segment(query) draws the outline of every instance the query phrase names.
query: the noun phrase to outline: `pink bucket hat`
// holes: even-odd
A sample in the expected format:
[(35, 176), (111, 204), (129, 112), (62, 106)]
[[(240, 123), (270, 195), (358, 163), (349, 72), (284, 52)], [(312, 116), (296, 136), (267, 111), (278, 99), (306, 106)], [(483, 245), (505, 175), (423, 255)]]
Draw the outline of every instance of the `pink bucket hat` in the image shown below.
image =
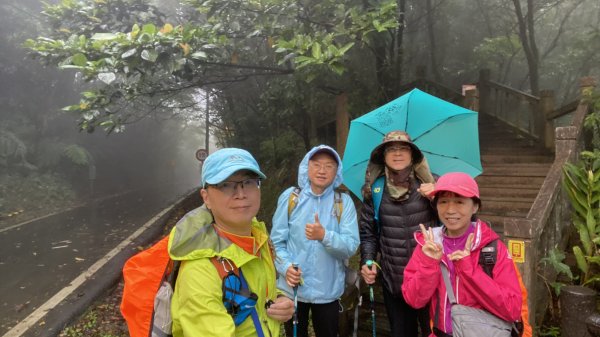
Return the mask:
[(447, 173), (441, 176), (437, 182), (435, 183), (435, 187), (432, 193), (433, 196), (436, 196), (439, 192), (446, 191), (452, 192), (464, 197), (470, 198), (475, 197), (479, 199), (480, 198), (479, 189), (477, 184), (475, 180), (469, 175), (465, 173), (461, 172), (450, 172), (452, 173)]

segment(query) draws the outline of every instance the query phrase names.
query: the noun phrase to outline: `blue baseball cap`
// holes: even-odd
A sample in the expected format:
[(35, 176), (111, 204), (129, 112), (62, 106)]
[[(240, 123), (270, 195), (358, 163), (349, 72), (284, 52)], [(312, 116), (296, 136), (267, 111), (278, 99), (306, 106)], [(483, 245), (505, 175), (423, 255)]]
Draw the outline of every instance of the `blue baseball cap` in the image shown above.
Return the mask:
[(261, 179), (265, 179), (266, 177), (260, 170), (258, 163), (248, 151), (237, 148), (223, 148), (209, 155), (204, 162), (202, 167), (201, 186), (204, 188), (208, 184), (218, 184), (236, 172), (242, 170), (248, 170), (257, 174)]

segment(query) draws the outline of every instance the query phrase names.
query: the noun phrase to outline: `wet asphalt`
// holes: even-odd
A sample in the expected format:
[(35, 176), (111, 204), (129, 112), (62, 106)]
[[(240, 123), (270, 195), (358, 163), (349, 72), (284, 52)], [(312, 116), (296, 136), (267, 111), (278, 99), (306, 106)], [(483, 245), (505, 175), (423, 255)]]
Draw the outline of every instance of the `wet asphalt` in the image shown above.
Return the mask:
[[(193, 188), (183, 186), (171, 186), (167, 189), (158, 187), (129, 192), (92, 201), (83, 206), (7, 229), (0, 228), (0, 306), (0, 337), (5, 334), (80, 275), (163, 209), (170, 206), (175, 200), (194, 192)], [(45, 322), (37, 322), (38, 327), (43, 326)]]

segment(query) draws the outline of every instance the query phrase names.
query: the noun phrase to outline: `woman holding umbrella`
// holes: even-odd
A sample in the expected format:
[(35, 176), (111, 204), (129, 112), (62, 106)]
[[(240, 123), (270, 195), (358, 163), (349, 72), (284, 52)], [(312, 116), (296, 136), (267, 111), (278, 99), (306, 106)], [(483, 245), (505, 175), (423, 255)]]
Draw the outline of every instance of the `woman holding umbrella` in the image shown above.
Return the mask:
[[(430, 330), (427, 308), (415, 309), (407, 304), (402, 293), (403, 272), (416, 246), (414, 233), (419, 230), (419, 223), (432, 228), (437, 224), (437, 217), (428, 196), (434, 189), (434, 180), (423, 154), (411, 140), (410, 136), (405, 131), (392, 131), (385, 135), (382, 142), (371, 152), (362, 193), (363, 197), (363, 206), (360, 217), (359, 228), (361, 244), (361, 274), (365, 282), (372, 287), (378, 274), (382, 274), (384, 301), (391, 329), (391, 335), (395, 337), (417, 337), (419, 325), (423, 336), (429, 336)], [(371, 263), (378, 259), (378, 268), (376, 263)]]

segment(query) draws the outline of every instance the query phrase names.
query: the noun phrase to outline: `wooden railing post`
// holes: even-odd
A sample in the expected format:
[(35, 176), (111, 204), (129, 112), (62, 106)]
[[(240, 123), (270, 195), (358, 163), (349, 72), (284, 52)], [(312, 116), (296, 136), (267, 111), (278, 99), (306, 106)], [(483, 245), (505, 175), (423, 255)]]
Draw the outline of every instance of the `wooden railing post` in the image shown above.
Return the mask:
[(490, 75), (491, 73), (489, 69), (481, 69), (479, 75), (479, 82), (478, 86), (479, 96), (479, 105), (480, 109), (479, 112), (490, 114), (490, 107), (491, 91), (490, 87), (488, 83), (490, 79)]
[(541, 143), (545, 148), (550, 150), (554, 149), (555, 129), (553, 120), (548, 120), (548, 118), (555, 109), (555, 94), (553, 90), (542, 90), (540, 94), (540, 100), (539, 111), (538, 115), (536, 119), (536, 132), (539, 132), (540, 139)]
[(475, 111), (479, 111), (479, 101), (478, 92), (477, 88), (473, 89), (470, 89), (465, 91), (464, 105), (465, 108)]
[(594, 77), (588, 76), (586, 77), (581, 77), (580, 82), (581, 98), (587, 98), (591, 96), (596, 86), (596, 81)]
[(348, 99), (348, 96), (346, 92), (342, 92), (336, 96), (336, 144), (338, 153), (343, 156), (349, 131)]

